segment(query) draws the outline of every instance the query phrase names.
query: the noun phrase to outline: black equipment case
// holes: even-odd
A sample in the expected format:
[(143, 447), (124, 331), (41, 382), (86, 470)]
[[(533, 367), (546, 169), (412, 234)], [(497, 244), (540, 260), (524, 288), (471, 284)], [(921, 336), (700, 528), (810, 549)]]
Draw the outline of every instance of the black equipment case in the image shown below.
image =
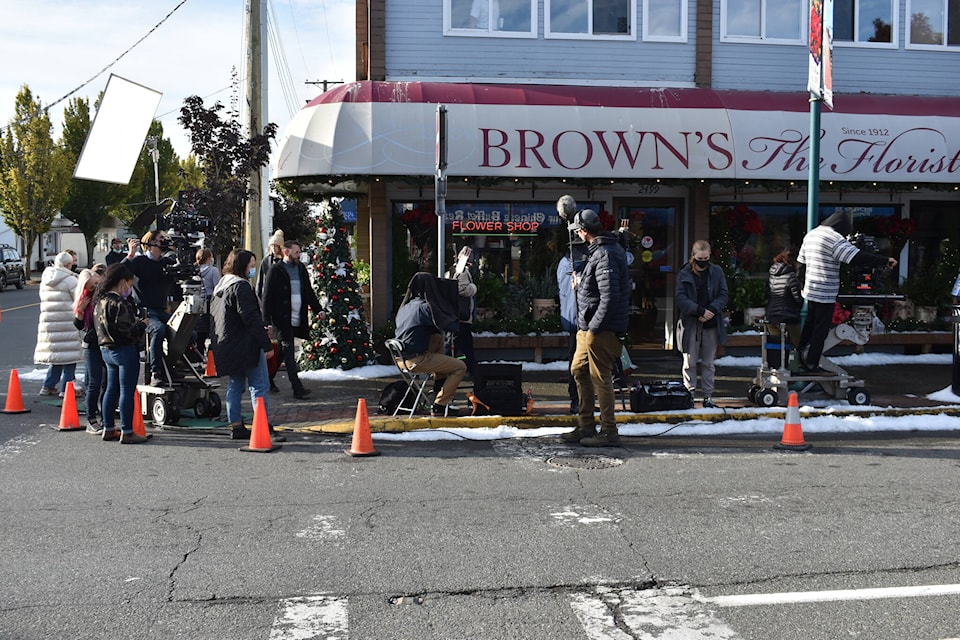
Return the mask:
[(475, 369), (474, 382), (474, 393), (479, 401), (489, 406), (489, 410), (482, 406), (478, 406), (478, 410), (490, 415), (517, 416), (525, 414), (527, 398), (522, 390), (522, 364), (478, 364)]
[(630, 394), (631, 412), (643, 412), (690, 409), (694, 406), (692, 394), (685, 387), (681, 381), (656, 380), (648, 384), (636, 383), (632, 389)]

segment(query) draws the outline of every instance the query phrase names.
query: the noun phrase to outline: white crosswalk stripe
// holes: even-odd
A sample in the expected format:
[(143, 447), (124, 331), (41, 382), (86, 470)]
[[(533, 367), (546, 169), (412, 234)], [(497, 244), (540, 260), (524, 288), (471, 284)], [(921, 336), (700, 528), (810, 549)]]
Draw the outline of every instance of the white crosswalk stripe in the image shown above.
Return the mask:
[(731, 629), (710, 609), (703, 603), (697, 601), (693, 592), (679, 588), (656, 589), (639, 591), (599, 587), (591, 592), (571, 594), (570, 599), (571, 607), (580, 621), (587, 636), (592, 640), (708, 640), (736, 640), (741, 637)]
[(348, 640), (348, 601), (346, 597), (337, 597), (326, 595), (316, 595), (281, 600), (279, 610), (272, 627), (269, 640)]

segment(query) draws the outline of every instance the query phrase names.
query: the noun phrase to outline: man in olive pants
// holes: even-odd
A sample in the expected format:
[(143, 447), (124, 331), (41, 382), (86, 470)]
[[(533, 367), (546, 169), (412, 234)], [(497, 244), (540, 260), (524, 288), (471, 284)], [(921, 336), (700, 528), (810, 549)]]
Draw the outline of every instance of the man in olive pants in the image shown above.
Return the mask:
[[(628, 329), (629, 301), (632, 289), (625, 251), (613, 233), (603, 233), (598, 214), (588, 209), (577, 213), (569, 226), (587, 245), (587, 261), (575, 284), (577, 293), (577, 345), (570, 367), (570, 372), (577, 384), (579, 403), (578, 427), (574, 430), (561, 436), (564, 441), (590, 447), (618, 445), (620, 441), (615, 418), (615, 394), (613, 384), (613, 372), (616, 360), (620, 357), (622, 347), (619, 336)], [(601, 430), (597, 435), (594, 411), (595, 398), (599, 403)]]

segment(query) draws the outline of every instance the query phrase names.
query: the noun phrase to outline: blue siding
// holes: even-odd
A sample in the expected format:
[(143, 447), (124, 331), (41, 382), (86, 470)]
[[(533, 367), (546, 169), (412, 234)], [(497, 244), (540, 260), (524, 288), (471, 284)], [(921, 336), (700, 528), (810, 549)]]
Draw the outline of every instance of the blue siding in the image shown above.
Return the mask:
[[(694, 73), (694, 6), (691, 2), (688, 20), (688, 43), (641, 42), (639, 35), (636, 41), (584, 40), (547, 40), (543, 38), (543, 3), (539, 3), (538, 38), (500, 38), (443, 36), (443, 0), (387, 0), (386, 9), (386, 80), (420, 80), (449, 81), (483, 79), (513, 83), (535, 81), (542, 83), (612, 85), (692, 86)], [(638, 7), (638, 23), (642, 15)]]
[[(860, 93), (938, 96), (960, 96), (960, 50), (914, 50), (905, 48), (905, 0), (901, 0), (898, 48), (889, 49), (839, 45), (834, 47), (834, 91), (839, 101), (844, 94)], [(807, 49), (805, 45), (775, 45), (720, 43), (719, 0), (714, 4), (714, 44), (713, 89), (790, 91), (805, 92), (807, 81)]]
[[(443, 36), (443, 0), (388, 0), (386, 7), (386, 80), (529, 82), (590, 85), (693, 86), (695, 62), (695, 0), (689, 2), (687, 43), (642, 42), (639, 35), (642, 24), (637, 25), (638, 38), (634, 41), (584, 40), (546, 40), (543, 36), (543, 1), (538, 8), (538, 34), (536, 38), (500, 38)], [(960, 50), (922, 51), (905, 49), (905, 0), (901, 0), (897, 49), (835, 46), (834, 90), (838, 95), (856, 93), (959, 96)], [(714, 4), (713, 51), (713, 88), (805, 92), (807, 71), (806, 45), (720, 43), (720, 4), (718, 0)], [(638, 24), (642, 19), (642, 9), (637, 6)]]

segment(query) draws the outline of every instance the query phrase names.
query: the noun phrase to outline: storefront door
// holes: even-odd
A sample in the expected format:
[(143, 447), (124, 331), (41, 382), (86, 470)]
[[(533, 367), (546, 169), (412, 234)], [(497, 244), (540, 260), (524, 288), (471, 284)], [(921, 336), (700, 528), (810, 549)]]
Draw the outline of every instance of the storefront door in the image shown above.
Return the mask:
[(682, 201), (657, 199), (614, 199), (614, 208), (620, 221), (628, 220), (631, 234), (630, 251), (633, 256), (630, 273), (635, 286), (631, 301), (629, 331), (633, 349), (661, 350), (672, 347), (675, 319), (674, 293), (675, 289), (675, 276), (685, 252), (681, 244), (677, 222), (678, 212), (682, 212)]

